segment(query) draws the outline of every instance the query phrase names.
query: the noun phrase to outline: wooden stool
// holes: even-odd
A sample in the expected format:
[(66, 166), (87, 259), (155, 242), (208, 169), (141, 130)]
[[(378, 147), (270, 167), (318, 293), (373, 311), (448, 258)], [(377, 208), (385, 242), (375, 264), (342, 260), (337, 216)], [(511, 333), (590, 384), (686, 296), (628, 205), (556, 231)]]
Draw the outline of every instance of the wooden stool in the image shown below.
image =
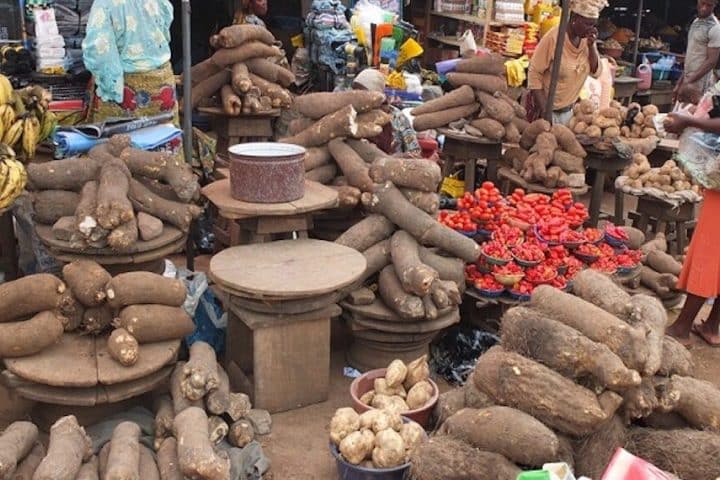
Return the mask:
[(210, 115), (211, 119), (211, 128), (218, 134), (217, 149), (218, 154), (225, 155), (229, 147), (236, 144), (253, 141), (268, 141), (274, 136), (273, 123), (274, 119), (280, 116), (280, 111), (278, 110), (257, 114), (244, 114), (240, 116), (234, 117), (227, 115), (221, 108), (215, 107), (200, 107), (197, 111)]
[(638, 197), (637, 212), (631, 212), (630, 216), (633, 220), (633, 226), (646, 233), (650, 225), (654, 223), (656, 232), (664, 232), (668, 238), (668, 243), (674, 245), (676, 254), (681, 255), (688, 243), (689, 237), (696, 224), (696, 203), (683, 203), (676, 209), (662, 200), (646, 196)]
[(366, 268), (365, 258), (358, 251), (330, 242), (300, 239), (232, 247), (214, 256), (210, 261), (209, 275), (223, 293), (225, 306), (229, 313), (226, 346), (226, 364), (233, 386), (247, 393), (253, 400), (254, 405), (272, 412), (284, 411), (326, 400), (328, 396), (330, 353), (330, 319), (341, 311), (336, 304), (338, 292), (357, 280)]
[(443, 177), (447, 177), (455, 163), (460, 162), (464, 163), (465, 169), (465, 191), (475, 191), (477, 160), (484, 158), (487, 162), (486, 179), (495, 183), (498, 179), (497, 173), (502, 154), (502, 143), (457, 132), (441, 127), (437, 132), (445, 136), (445, 141), (442, 152), (445, 159), (445, 164), (443, 168)]
[[(500, 189), (504, 195), (508, 195), (512, 186), (520, 187), (528, 193), (540, 193), (552, 196), (552, 195), (558, 188), (548, 188), (541, 184), (529, 183), (524, 180), (521, 176), (508, 167), (501, 167), (498, 171), (498, 176), (500, 183)], [(575, 199), (577, 199), (588, 192), (588, 187), (585, 185), (578, 188), (567, 188), (573, 195)]]
[[(601, 152), (588, 150), (588, 155), (585, 160), (586, 169), (594, 171), (595, 176), (592, 188), (590, 205), (588, 210), (589, 214), (587, 225), (596, 228), (600, 218), (600, 213), (603, 196), (605, 181), (607, 173), (614, 176), (629, 165), (632, 160), (623, 158), (614, 152)], [(622, 197), (615, 196), (615, 209), (622, 208), (622, 203), (618, 207), (618, 202)]]

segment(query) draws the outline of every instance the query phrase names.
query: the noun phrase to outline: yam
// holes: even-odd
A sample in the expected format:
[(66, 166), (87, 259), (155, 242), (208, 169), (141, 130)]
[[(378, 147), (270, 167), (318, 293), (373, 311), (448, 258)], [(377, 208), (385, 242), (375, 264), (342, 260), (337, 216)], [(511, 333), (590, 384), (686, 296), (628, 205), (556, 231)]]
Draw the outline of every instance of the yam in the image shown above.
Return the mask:
[(507, 94), (503, 92), (499, 91), (493, 93), (493, 95), (497, 98), (504, 101), (513, 108), (515, 114), (515, 118), (519, 118), (523, 119), (527, 117), (527, 110), (516, 100), (512, 98)]
[(478, 450), (467, 443), (447, 436), (436, 436), (418, 446), (410, 455), (410, 475), (415, 480), (485, 480), (489, 479), (498, 480), (515, 480), (521, 472), (519, 468), (500, 454)]
[(646, 332), (646, 340), (648, 352), (648, 356), (642, 372), (645, 376), (650, 376), (655, 375), (662, 365), (663, 341), (668, 320), (667, 313), (663, 305), (657, 298), (647, 295), (639, 294), (632, 297), (628, 303), (630, 310), (629, 323), (634, 326)]
[(291, 71), (284, 67), (264, 58), (252, 58), (245, 62), (250, 72), (251, 72), (259, 76), (272, 83), (275, 83), (287, 88), (288, 87), (295, 82), (295, 76)]
[(381, 241), (390, 237), (395, 230), (395, 227), (392, 222), (382, 215), (368, 215), (367, 217), (353, 226), (336, 239), (335, 243), (360, 251), (364, 251)]
[[(27, 276), (0, 284), (0, 322), (11, 322), (47, 310), (54, 310), (60, 307), (66, 287), (64, 283), (53, 275), (41, 273)], [(29, 291), (33, 295), (28, 295)]]
[(231, 73), (231, 84), (235, 92), (242, 93), (246, 93), (254, 85), (249, 76), (249, 71), (247, 65), (244, 63), (237, 63), (232, 66)]
[(91, 158), (68, 158), (70, 159), (57, 160), (46, 162), (31, 162), (26, 167), (28, 178), (29, 187), (35, 190), (43, 191), (50, 190), (61, 190), (78, 191), (89, 181), (96, 180), (99, 174), (101, 163)]
[(551, 127), (551, 132), (556, 138), (559, 146), (565, 151), (576, 157), (585, 158), (587, 154), (583, 147), (577, 140), (574, 133), (567, 127), (561, 124), (556, 124)]
[(666, 298), (672, 294), (674, 290), (678, 280), (674, 275), (668, 274), (662, 274), (644, 265), (641, 269), (641, 284), (652, 290), (652, 291), (661, 298)]
[(140, 446), (139, 465), (138, 471), (140, 480), (161, 480), (158, 468), (153, 454), (146, 446), (142, 445)]
[(33, 480), (74, 480), (80, 470), (83, 460), (90, 458), (92, 454), (91, 441), (77, 421), (76, 417), (71, 415), (62, 417), (53, 424), (50, 430), (49, 444), (46, 455), (41, 462), (33, 476)]
[(138, 213), (136, 218), (137, 222), (137, 228), (140, 238), (144, 241), (149, 241), (159, 237), (162, 235), (164, 229), (162, 221), (155, 217), (142, 212)]
[(430, 383), (426, 381), (420, 381), (407, 391), (407, 395), (406, 402), (410, 410), (415, 410), (420, 409), (427, 405), (431, 399), (434, 393), (434, 389)]
[(219, 387), (220, 381), (215, 351), (210, 345), (202, 341), (196, 341), (190, 348), (190, 356), (188, 361), (183, 368), (183, 379), (181, 383), (181, 389), (184, 396), (191, 401), (200, 400), (209, 392)]
[(124, 366), (132, 366), (137, 362), (139, 353), (139, 346), (138, 341), (123, 328), (115, 328), (109, 337), (107, 343), (107, 348), (109, 353), (112, 358)]
[(95, 307), (101, 305), (104, 301), (106, 297), (105, 288), (111, 278), (110, 274), (100, 265), (96, 262), (88, 260), (77, 260), (67, 264), (63, 268), (63, 278), (73, 295), (84, 305), (88, 307)]
[(360, 199), (362, 192), (358, 188), (350, 186), (336, 186), (332, 185), (328, 187), (336, 191), (338, 195), (338, 206), (341, 208), (352, 208), (356, 206), (360, 203)]
[(554, 153), (551, 164), (559, 167), (568, 174), (578, 173), (579, 174), (585, 174), (585, 169), (584, 162), (581, 157), (577, 157), (562, 150), (556, 150)]
[(430, 288), (435, 280), (439, 278), (438, 272), (424, 264), (420, 261), (418, 248), (419, 246), (414, 238), (405, 231), (397, 231), (391, 239), (391, 256), (396, 273), (402, 284), (405, 291), (421, 297), (428, 295)]
[[(218, 50), (212, 55), (211, 60), (218, 67), (224, 69), (238, 63), (246, 62), (252, 59), (262, 57), (273, 57), (280, 56), (281, 52), (279, 48), (275, 46), (267, 45), (259, 41), (250, 41), (235, 47), (227, 48)], [(229, 80), (224, 83), (229, 83)]]
[(202, 407), (203, 405), (202, 401), (189, 401), (184, 395), (181, 387), (184, 377), (184, 368), (187, 362), (178, 362), (173, 371), (170, 378), (170, 392), (173, 403), (173, 409), (176, 416), (183, 411), (191, 406)]
[(125, 306), (139, 304), (155, 304), (179, 307), (184, 303), (186, 296), (186, 290), (182, 280), (169, 278), (148, 272), (129, 272), (114, 276), (106, 286), (106, 293), (107, 303), (113, 308), (121, 308)]
[(202, 210), (196, 205), (174, 202), (163, 198), (152, 192), (141, 183), (134, 179), (130, 181), (129, 197), (134, 207), (139, 211), (141, 211), (165, 221), (177, 227), (184, 232), (187, 232), (193, 219), (198, 217)]
[(440, 168), (436, 163), (428, 161), (424, 159), (407, 159), (391, 157), (382, 157), (375, 160), (370, 168), (370, 176), (375, 183), (384, 183), (391, 180), (396, 186), (414, 189), (426, 192), (435, 192), (442, 179), (442, 174)]
[(380, 107), (385, 101), (385, 94), (378, 92), (371, 91), (351, 90), (353, 91), (335, 92), (322, 92), (303, 95), (296, 97), (294, 102), (293, 107), (299, 114), (316, 120), (345, 108), (350, 104), (357, 113), (364, 113)]
[(208, 412), (214, 415), (221, 415), (228, 411), (230, 407), (230, 381), (228, 375), (223, 367), (218, 364), (217, 366), (218, 380), (218, 387), (207, 394), (205, 398), (205, 404)]
[(175, 339), (181, 339), (193, 333), (195, 329), (193, 321), (182, 308), (163, 305), (149, 304), (129, 305), (122, 309), (115, 324), (119, 328), (123, 328), (129, 333), (141, 344), (158, 342)]
[(512, 106), (503, 100), (497, 98), (491, 93), (487, 93), (483, 91), (478, 91), (477, 96), (479, 101), (482, 106), (484, 111), (493, 119), (504, 125), (512, 120), (516, 116)]
[(140, 480), (139, 468), (140, 456), (140, 445), (139, 441), (141, 432), (140, 427), (134, 422), (125, 421), (118, 424), (113, 431), (110, 446), (104, 480)]
[(0, 435), (0, 477), (7, 478), (13, 473), (24, 458), (28, 456), (35, 447), (38, 439), (38, 429), (33, 423), (25, 421), (12, 422)]
[(625, 290), (621, 288), (606, 275), (592, 269), (585, 269), (576, 275), (573, 280), (573, 294), (585, 300), (622, 319), (627, 319), (631, 311), (630, 296)]
[(664, 252), (666, 252), (668, 248), (666, 237), (664, 233), (661, 232), (656, 234), (653, 240), (643, 243), (640, 247), (640, 249), (645, 255), (654, 250), (658, 250)]
[[(250, 72), (249, 78), (254, 86), (258, 88), (263, 96), (270, 97), (273, 101), (273, 107), (277, 104), (281, 107), (290, 107), (293, 102), (293, 98), (289, 91), (274, 83), (272, 83), (261, 77)], [(311, 122), (313, 120), (307, 119)], [(307, 127), (311, 125), (306, 125)]]
[(575, 474), (585, 476), (589, 478), (601, 478), (611, 459), (617, 449), (625, 446), (627, 432), (622, 420), (619, 416), (615, 415), (610, 419), (602, 424), (598, 430), (586, 436), (575, 441)]
[(613, 315), (577, 297), (547, 286), (540, 286), (532, 293), (531, 306), (539, 311), (560, 322), (579, 331), (591, 340), (607, 345), (611, 351), (620, 357), (628, 368), (640, 371), (645, 364), (647, 357), (647, 349), (644, 332), (630, 326)]
[(515, 124), (511, 122), (505, 125), (505, 130), (504, 141), (515, 144), (519, 142), (521, 138), (521, 133), (515, 125)]
[(369, 174), (369, 169), (367, 165), (357, 153), (341, 139), (333, 139), (328, 145), (328, 150), (342, 171), (349, 184), (359, 189), (364, 192), (368, 191), (372, 191), (374, 184)]
[(526, 150), (518, 147), (513, 147), (505, 150), (503, 154), (503, 160), (509, 165), (518, 173), (522, 168), (530, 153)]
[(351, 433), (360, 429), (360, 417), (354, 409), (345, 407), (335, 411), (330, 423), (330, 436), (331, 440), (334, 444), (339, 446), (340, 442)]
[(34, 220), (39, 223), (46, 225), (51, 225), (58, 221), (61, 217), (74, 216), (80, 197), (76, 192), (60, 190), (42, 190), (44, 191), (35, 192), (33, 196)]
[(414, 117), (413, 122), (413, 127), (417, 132), (443, 127), (453, 122), (470, 116), (477, 112), (479, 108), (478, 104), (474, 103), (468, 105), (450, 108), (440, 112), (424, 114)]
[(717, 460), (720, 453), (720, 434), (687, 429), (677, 430), (656, 430), (641, 428), (633, 428), (629, 430), (625, 448), (633, 454), (653, 464), (658, 468), (674, 474), (683, 479), (704, 480), (715, 480), (720, 474), (720, 464)]
[(24, 459), (19, 463), (12, 476), (3, 478), (10, 478), (13, 480), (32, 480), (35, 471), (46, 454), (45, 448), (41, 442), (37, 441)]
[(180, 470), (186, 477), (195, 478), (202, 478), (208, 480), (224, 480), (230, 477), (230, 465), (228, 459), (219, 457), (215, 452), (209, 439), (208, 422), (205, 412), (201, 408), (191, 407), (186, 409), (177, 415), (174, 422), (174, 429), (176, 433)]
[(638, 372), (627, 368), (619, 357), (603, 344), (594, 342), (577, 331), (534, 310), (524, 307), (515, 307), (506, 312), (502, 320), (502, 343), (503, 347), (537, 361), (567, 377), (576, 380), (590, 376), (602, 386), (617, 391), (639, 385), (641, 380)]
[(694, 368), (692, 356), (689, 350), (679, 342), (671, 336), (666, 335), (663, 337), (662, 350), (662, 360), (660, 368), (656, 374), (666, 376), (678, 375), (685, 376), (691, 376)]
[(550, 123), (543, 119), (540, 119), (533, 122), (524, 130), (520, 141), (520, 145), (523, 149), (528, 150), (534, 146), (538, 136), (542, 133), (551, 131), (551, 127)]
[(610, 140), (614, 139), (620, 136), (620, 130), (618, 127), (612, 126), (614, 127), (609, 127), (604, 130), (602, 135), (604, 139)]
[(656, 136), (652, 136), (645, 138), (626, 138), (624, 137), (621, 139), (623, 144), (630, 148), (632, 152), (637, 153), (641, 153), (645, 155), (650, 155), (654, 151), (657, 146), (659, 142), (659, 138)]
[(563, 433), (578, 436), (586, 435), (592, 432), (604, 421), (611, 417), (620, 405), (622, 398), (611, 392), (606, 392), (599, 397), (592, 392), (542, 365), (515, 353), (507, 352), (497, 346), (492, 348), (479, 358), (473, 376), (473, 380), (477, 388), (486, 393), (498, 404), (518, 409), (531, 415), (546, 425)]
[(332, 157), (327, 147), (314, 147), (306, 149), (306, 152), (304, 160), (305, 172), (320, 167), (329, 163)]
[(427, 354), (420, 357), (407, 364), (407, 372), (404, 380), (403, 385), (406, 390), (410, 390), (412, 387), (421, 382), (426, 382), (430, 376), (429, 366), (427, 360)]
[(511, 122), (517, 129), (521, 134), (529, 127), (530, 123), (525, 118), (515, 117)]
[(118, 226), (111, 231), (107, 238), (108, 246), (114, 250), (120, 252), (126, 250), (137, 242), (139, 235), (138, 227), (136, 218), (132, 218), (132, 219)]
[(230, 444), (243, 449), (248, 444), (254, 440), (255, 436), (254, 428), (250, 422), (246, 420), (239, 420), (230, 426), (228, 437)]
[(506, 129), (503, 124), (492, 118), (484, 118), (471, 121), (471, 125), (479, 130), (483, 136), (489, 139), (498, 141), (503, 139), (506, 134)]
[(590, 125), (585, 131), (585, 135), (590, 138), (600, 138), (602, 135), (602, 129), (599, 127), (594, 125)]
[(228, 435), (229, 429), (230, 428), (226, 422), (221, 417), (217, 416), (210, 416), (208, 419), (208, 428), (209, 432), (210, 440), (214, 445), (218, 445), (224, 441)]
[(628, 248), (635, 250), (639, 249), (645, 242), (645, 234), (640, 230), (633, 227), (625, 226), (620, 226), (620, 228), (625, 231), (628, 236), (629, 240), (627, 244)]
[(420, 260), (425, 264), (437, 271), (441, 280), (451, 281), (455, 283), (459, 289), (464, 289), (465, 284), (464, 275), (464, 263), (459, 258), (442, 256), (424, 247), (420, 246), (419, 248)]
[(425, 313), (422, 299), (405, 291), (400, 280), (397, 275), (393, 266), (389, 265), (382, 269), (378, 281), (379, 289), (379, 293), (385, 304), (398, 314), (401, 318), (410, 319), (420, 319), (424, 317)]
[(505, 74), (506, 70), (505, 65), (505, 59), (499, 55), (493, 54), (481, 57), (473, 57), (461, 60), (456, 66), (455, 71), (462, 73), (467, 73), (491, 75), (501, 76)]
[(496, 91), (507, 92), (507, 83), (504, 78), (494, 75), (453, 72), (446, 75), (448, 81), (453, 87), (457, 88), (464, 85), (468, 85), (477, 91), (481, 91), (492, 95)]
[(184, 480), (183, 474), (180, 470), (177, 448), (177, 440), (173, 437), (164, 439), (157, 451), (157, 464), (161, 480)]
[(242, 101), (238, 95), (236, 94), (231, 85), (225, 85), (220, 89), (221, 102), (224, 113), (230, 116), (239, 116), (242, 112)]
[(305, 172), (305, 179), (310, 181), (314, 181), (323, 184), (327, 185), (336, 177), (337, 173), (337, 167), (333, 164), (321, 166)]
[(400, 188), (400, 190), (410, 203), (430, 215), (434, 215), (438, 213), (440, 200), (438, 194), (433, 192), (429, 192), (408, 188)]
[(92, 334), (100, 334), (111, 327), (114, 317), (113, 310), (106, 304), (99, 307), (91, 307), (86, 309), (83, 314), (82, 328), (85, 333)]
[(411, 110), (411, 114), (414, 116), (431, 113), (441, 112), (451, 108), (467, 105), (475, 102), (475, 94), (472, 88), (468, 86), (462, 86), (452, 91), (425, 103)]
[(242, 418), (248, 415), (252, 408), (248, 395), (241, 393), (230, 393), (229, 398), (229, 406), (226, 412), (233, 421), (237, 421)]
[[(161, 395), (155, 399), (154, 404), (155, 417), (154, 420), (154, 432), (155, 438), (161, 440), (173, 435), (173, 422), (175, 414), (171, 397), (168, 395)], [(156, 448), (160, 446), (157, 444)]]
[(209, 76), (192, 87), (191, 94), (191, 104), (193, 109), (199, 106), (203, 101), (208, 99), (215, 95), (222, 87), (230, 82), (231, 78), (230, 72), (222, 67), (213, 67), (217, 72)]
[(358, 284), (364, 283), (368, 278), (377, 273), (390, 263), (390, 241), (386, 239), (361, 252), (366, 260), (366, 268), (362, 276), (357, 280)]
[(248, 42), (257, 41), (270, 45), (274, 43), (275, 39), (271, 32), (262, 26), (249, 24), (235, 24), (221, 29), (216, 38), (217, 44), (216, 48), (232, 48), (240, 46)]
[(412, 235), (420, 244), (434, 246), (454, 255), (468, 262), (475, 262), (480, 253), (478, 243), (442, 225), (429, 215), (411, 204), (391, 182), (387, 182), (386, 184), (378, 187), (365, 205), (372, 211), (382, 213), (392, 222)]
[(547, 150), (542, 153), (532, 153), (526, 160), (522, 170), (520, 173), (525, 181), (530, 182), (538, 182), (545, 183), (547, 176), (547, 165), (549, 165), (552, 159), (551, 151)]
[(513, 463), (529, 466), (540, 467), (544, 464), (553, 462), (557, 459), (559, 442), (555, 433), (530, 415), (511, 408), (499, 406), (494, 406), (483, 409), (463, 409), (448, 419), (439, 430), (439, 434), (445, 434), (466, 442), (482, 451), (491, 451), (502, 455)]
[(45, 311), (37, 314), (27, 320), (15, 322), (0, 324), (0, 358), (14, 358), (32, 355), (45, 349), (58, 342), (62, 336), (64, 329), (63, 317), (52, 311)]
[(577, 121), (573, 127), (572, 129), (573, 133), (578, 134), (584, 134), (589, 127), (588, 124), (582, 121)]
[(89, 181), (82, 188), (76, 208), (73, 213), (75, 221), (75, 228), (84, 238), (98, 241), (97, 234), (103, 234), (105, 230), (100, 227), (97, 220), (97, 195), (98, 183), (95, 181)]
[(671, 377), (670, 388), (679, 393), (679, 400), (675, 406), (674, 411), (679, 414), (693, 427), (699, 429), (708, 429), (716, 431), (720, 430), (720, 390), (714, 385), (708, 382), (690, 377), (686, 377), (675, 375)]
[(294, 136), (283, 139), (283, 142), (300, 145), (306, 147), (315, 147), (323, 145), (338, 137), (354, 136), (357, 131), (356, 111), (351, 104), (318, 120), (309, 128)]
[(677, 276), (679, 276), (683, 266), (670, 255), (665, 252), (657, 250), (649, 251), (643, 263), (661, 274), (671, 274)]

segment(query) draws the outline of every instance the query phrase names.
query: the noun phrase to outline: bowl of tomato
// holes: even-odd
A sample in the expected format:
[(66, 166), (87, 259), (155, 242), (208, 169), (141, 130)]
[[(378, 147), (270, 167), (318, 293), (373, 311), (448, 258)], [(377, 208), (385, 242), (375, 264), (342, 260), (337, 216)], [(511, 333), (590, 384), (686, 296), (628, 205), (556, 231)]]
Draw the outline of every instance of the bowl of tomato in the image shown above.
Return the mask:
[(603, 256), (602, 250), (597, 246), (593, 244), (584, 244), (579, 247), (572, 252), (575, 256), (586, 264), (591, 264), (595, 262)]
[(482, 248), (481, 253), (489, 264), (504, 266), (512, 260), (512, 256), (510, 252), (502, 243), (491, 241), (485, 243)]
[(593, 263), (590, 268), (605, 274), (612, 275), (616, 273), (618, 269), (617, 265), (614, 259), (609, 257), (602, 257)]
[(612, 224), (608, 224), (605, 228), (604, 233), (605, 241), (609, 244), (614, 247), (624, 247), (630, 239), (624, 229), (618, 227)]
[(535, 285), (549, 284), (557, 277), (558, 273), (556, 269), (548, 265), (543, 264), (527, 269), (525, 275), (525, 279), (529, 282)]
[(496, 298), (501, 296), (505, 290), (504, 286), (495, 280), (494, 276), (490, 274), (486, 274), (476, 280), (474, 286), (480, 295), (486, 298)]
[(512, 248), (521, 245), (524, 240), (524, 234), (522, 230), (504, 223), (497, 228), (492, 234), (492, 240), (504, 245), (508, 248)]
[(493, 269), (493, 274), (496, 281), (506, 287), (511, 287), (522, 280), (526, 274), (516, 263), (511, 262), (503, 266), (495, 266)]
[(568, 229), (564, 231), (560, 234), (560, 241), (562, 245), (569, 249), (573, 249), (577, 248), (583, 244), (588, 242), (583, 233), (575, 230)]
[(526, 280), (522, 280), (509, 289), (508, 288), (508, 293), (510, 296), (512, 298), (519, 301), (530, 301), (532, 293), (535, 287), (536, 286)]
[(586, 241), (590, 243), (597, 244), (603, 241), (604, 237), (604, 233), (600, 230), (595, 228), (587, 228), (584, 230), (584, 234)]
[(545, 252), (538, 245), (526, 243), (526, 244), (520, 245), (512, 249), (512, 255), (516, 263), (521, 266), (527, 268), (533, 267), (540, 264), (545, 258)]

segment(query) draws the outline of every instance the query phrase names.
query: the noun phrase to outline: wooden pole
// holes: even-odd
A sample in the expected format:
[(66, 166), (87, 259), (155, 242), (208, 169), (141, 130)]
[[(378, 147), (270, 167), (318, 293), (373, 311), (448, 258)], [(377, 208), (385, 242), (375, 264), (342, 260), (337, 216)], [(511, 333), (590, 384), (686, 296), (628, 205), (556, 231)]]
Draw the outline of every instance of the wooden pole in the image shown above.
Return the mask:
[(545, 108), (545, 119), (550, 122), (552, 121), (553, 108), (560, 68), (564, 43), (567, 35), (567, 30), (570, 14), (570, 0), (563, 0), (562, 13), (556, 45), (552, 70), (551, 75), (551, 80)]
[(639, 4), (636, 23), (635, 38), (634, 50), (633, 55), (633, 66), (637, 66), (637, 60), (639, 51), (640, 33), (644, 8), (644, 0), (639, 0)]

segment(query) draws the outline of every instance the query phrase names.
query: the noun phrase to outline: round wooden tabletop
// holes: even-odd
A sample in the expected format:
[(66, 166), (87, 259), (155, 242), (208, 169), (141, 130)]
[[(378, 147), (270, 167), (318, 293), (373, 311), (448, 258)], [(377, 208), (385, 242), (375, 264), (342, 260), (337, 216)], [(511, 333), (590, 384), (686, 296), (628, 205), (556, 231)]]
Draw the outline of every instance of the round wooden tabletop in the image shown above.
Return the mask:
[(335, 243), (318, 240), (298, 239), (231, 247), (213, 256), (210, 262), (209, 274), (221, 289), (246, 293), (260, 298), (268, 296), (280, 299), (300, 298), (326, 294), (337, 290), (351, 284), (362, 275), (366, 267), (365, 257), (360, 253), (352, 249)]
[(130, 255), (154, 251), (172, 244), (180, 240), (184, 240), (185, 236), (180, 230), (173, 226), (164, 223), (162, 234), (158, 237), (149, 241), (138, 240), (132, 245), (121, 251), (114, 250), (110, 248), (85, 248), (81, 249), (73, 246), (70, 242), (56, 239), (52, 232), (52, 226), (39, 224), (35, 224), (35, 229), (38, 236), (43, 243), (54, 250), (67, 253), (99, 256), (115, 256)]
[(338, 195), (336, 191), (317, 182), (305, 180), (305, 195), (296, 201), (280, 203), (253, 203), (236, 200), (230, 196), (230, 179), (222, 179), (205, 186), (201, 191), (221, 212), (239, 217), (274, 216), (285, 216), (294, 215), (336, 207), (338, 202)]

